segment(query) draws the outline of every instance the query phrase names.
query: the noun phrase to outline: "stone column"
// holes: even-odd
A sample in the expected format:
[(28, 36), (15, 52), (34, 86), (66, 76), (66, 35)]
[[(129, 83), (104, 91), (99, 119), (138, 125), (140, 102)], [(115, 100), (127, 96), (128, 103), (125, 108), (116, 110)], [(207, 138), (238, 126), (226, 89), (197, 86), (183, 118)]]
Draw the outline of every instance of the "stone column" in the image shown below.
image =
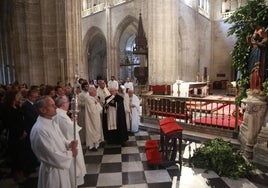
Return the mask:
[(148, 47), (149, 55), (148, 59), (149, 75), (149, 84), (171, 84), (175, 82), (178, 76), (178, 35), (179, 37), (178, 28), (178, 21), (179, 17), (178, 8), (178, 0), (169, 0), (165, 1), (161, 0), (155, 0), (153, 1), (148, 1), (148, 15), (150, 15), (148, 18)]
[(242, 148), (244, 152), (244, 154), (247, 158), (252, 159), (253, 157), (253, 149), (255, 145), (257, 142), (257, 138), (260, 131), (264, 122), (264, 116), (266, 111), (266, 107), (267, 103), (265, 101), (265, 96), (258, 94), (250, 92), (250, 94), (248, 91), (248, 96), (246, 99), (242, 100), (242, 103), (245, 104), (245, 110), (243, 123), (241, 127), (240, 126), (239, 140), (240, 140), (242, 144)]
[(81, 17), (81, 1), (79, 0), (69, 0), (65, 2), (67, 4), (65, 5), (66, 11), (65, 17), (66, 27), (66, 44), (67, 60), (66, 64), (67, 69), (67, 73), (66, 82), (70, 82), (71, 84), (74, 82), (75, 74), (78, 74), (79, 77), (84, 77), (86, 73), (84, 72), (88, 70), (83, 70), (82, 53), (82, 38)]

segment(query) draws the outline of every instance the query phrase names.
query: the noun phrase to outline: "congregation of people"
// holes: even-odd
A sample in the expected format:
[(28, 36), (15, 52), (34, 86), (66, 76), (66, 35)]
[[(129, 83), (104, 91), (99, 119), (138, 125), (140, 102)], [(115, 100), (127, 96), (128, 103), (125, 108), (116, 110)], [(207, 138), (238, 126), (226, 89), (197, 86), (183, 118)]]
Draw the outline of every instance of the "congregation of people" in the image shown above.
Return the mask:
[[(140, 121), (140, 100), (134, 93), (134, 86), (128, 77), (124, 83), (116, 80), (113, 75), (108, 82), (101, 79), (97, 81), (89, 81), (81, 78), (76, 85), (72, 86), (68, 84), (64, 86), (60, 81), (55, 86), (49, 85), (32, 86), (28, 88), (26, 84), (20, 84), (16, 82), (7, 86), (0, 86), (0, 120), (1, 142), (6, 142), (7, 148), (1, 148), (3, 155), (6, 159), (9, 165), (15, 181), (19, 184), (23, 184), (31, 173), (39, 169), (38, 184), (39, 188), (47, 187), (51, 188), (56, 187), (69, 188), (84, 184), (84, 178), (86, 170), (83, 153), (83, 146), (90, 152), (98, 151), (98, 149), (106, 144), (118, 144), (124, 146), (128, 138), (129, 134), (138, 132)], [(72, 104), (74, 100), (78, 104)], [(74, 113), (79, 112), (76, 117)], [(77, 111), (72, 110), (77, 107)], [(6, 149), (6, 153), (2, 149)]]

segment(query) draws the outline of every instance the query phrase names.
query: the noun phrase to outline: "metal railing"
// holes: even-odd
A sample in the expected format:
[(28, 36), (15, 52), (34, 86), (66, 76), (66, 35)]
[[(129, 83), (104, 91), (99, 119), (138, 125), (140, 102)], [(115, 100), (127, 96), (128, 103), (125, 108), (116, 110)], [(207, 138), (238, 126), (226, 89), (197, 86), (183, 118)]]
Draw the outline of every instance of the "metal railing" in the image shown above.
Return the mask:
[(228, 12), (223, 12), (222, 15), (222, 19), (226, 19), (230, 17), (235, 11), (230, 11)]
[(235, 104), (234, 97), (208, 97), (204, 98), (186, 97), (175, 97), (167, 95), (141, 95), (142, 101), (142, 118), (153, 118), (160, 119), (164, 117), (174, 117), (180, 124), (184, 125), (185, 129), (204, 132), (204, 133), (226, 135), (224, 136), (231, 135), (237, 132), (241, 123), (242, 125), (242, 110)]

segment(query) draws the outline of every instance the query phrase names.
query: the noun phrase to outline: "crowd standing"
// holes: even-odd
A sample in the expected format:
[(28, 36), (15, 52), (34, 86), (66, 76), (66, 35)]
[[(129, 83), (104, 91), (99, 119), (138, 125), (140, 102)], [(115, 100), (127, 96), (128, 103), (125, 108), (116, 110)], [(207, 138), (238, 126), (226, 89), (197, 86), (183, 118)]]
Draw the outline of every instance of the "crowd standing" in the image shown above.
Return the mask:
[[(90, 152), (96, 151), (105, 144), (119, 144), (124, 145), (128, 138), (128, 133), (136, 133), (139, 129), (139, 110), (140, 102), (138, 97), (134, 93), (134, 86), (128, 77), (124, 83), (115, 80), (115, 76), (111, 76), (111, 78), (107, 83), (102, 78), (97, 81), (82, 79), (82, 77), (76, 85), (67, 84), (64, 86), (61, 82), (57, 82), (56, 86), (43, 84), (29, 87), (25, 83), (21, 84), (15, 82), (6, 86), (0, 86), (0, 129), (1, 133), (0, 142), (7, 142), (7, 147), (1, 143), (1, 150), (0, 157), (5, 157), (11, 169), (11, 173), (18, 184), (24, 184), (31, 173), (39, 169), (38, 188), (50, 187), (65, 188), (74, 187), (74, 184), (81, 185), (84, 183), (84, 178), (86, 171), (83, 154), (82, 145), (85, 145)], [(77, 106), (79, 111), (78, 118), (72, 115), (71, 103), (75, 93), (78, 102)], [(74, 125), (76, 125), (76, 135), (74, 140)], [(74, 179), (74, 168), (76, 168), (76, 176)]]

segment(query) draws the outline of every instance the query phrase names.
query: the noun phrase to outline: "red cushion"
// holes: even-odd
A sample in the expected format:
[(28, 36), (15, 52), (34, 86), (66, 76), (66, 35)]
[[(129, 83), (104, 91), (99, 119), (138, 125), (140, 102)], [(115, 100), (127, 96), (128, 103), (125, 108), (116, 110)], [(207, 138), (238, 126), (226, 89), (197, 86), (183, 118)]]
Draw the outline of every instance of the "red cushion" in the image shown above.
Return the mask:
[(148, 164), (157, 164), (162, 162), (162, 160), (161, 153), (157, 150), (159, 149), (148, 149), (150, 150), (146, 150), (146, 155)]
[(159, 119), (159, 124), (160, 126), (170, 123), (174, 123), (177, 121), (172, 117), (165, 117), (167, 118)]
[(149, 149), (158, 148), (158, 141), (156, 140), (147, 140), (145, 145), (145, 149)]
[(180, 124), (174, 123), (168, 123), (170, 124), (166, 124), (160, 127), (161, 131), (165, 134), (173, 133), (174, 132), (178, 132), (184, 130), (178, 125)]

